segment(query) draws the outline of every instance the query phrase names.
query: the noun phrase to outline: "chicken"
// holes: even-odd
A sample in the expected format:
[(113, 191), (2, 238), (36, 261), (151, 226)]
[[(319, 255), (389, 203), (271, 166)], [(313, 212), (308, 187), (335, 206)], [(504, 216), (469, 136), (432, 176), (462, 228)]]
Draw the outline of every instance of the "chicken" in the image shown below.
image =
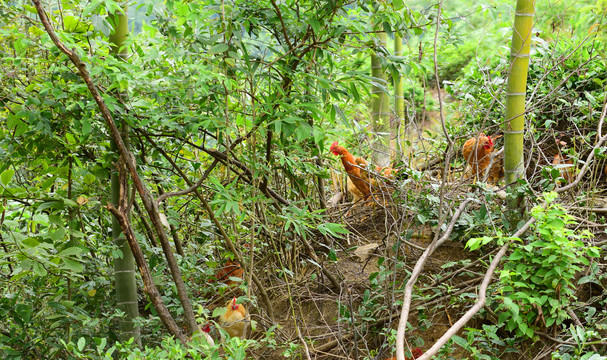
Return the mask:
[(575, 168), (572, 161), (568, 155), (564, 154), (566, 147), (567, 143), (558, 139), (557, 143), (558, 149), (558, 153), (554, 156), (552, 164), (557, 168), (561, 168), (560, 175), (564, 180), (559, 181), (560, 184), (567, 184), (572, 183), (575, 179)]
[(494, 157), (493, 163), (490, 168), (487, 181), (494, 184), (504, 177), (505, 173), (503, 163), (503, 156), (499, 156), (495, 158)]
[(361, 178), (366, 184), (370, 186), (371, 184), (371, 180), (369, 177), (369, 173), (367, 168), (368, 166), (368, 162), (364, 159), (360, 157), (356, 157), (358, 158), (355, 158), (355, 162), (360, 168), (360, 176)]
[(388, 167), (384, 167), (384, 168), (379, 167), (375, 169), (381, 174), (381, 176), (385, 177), (385, 178), (393, 180), (397, 174), (399, 170), (397, 169), (392, 168)]
[(243, 279), (243, 275), (244, 273), (243, 269), (240, 264), (236, 261), (232, 260), (228, 260), (223, 267), (216, 272), (215, 277), (216, 281), (224, 282), (227, 286), (237, 285), (238, 282), (229, 278), (233, 278), (231, 277)]
[[(352, 187), (348, 186), (349, 190), (353, 193), (353, 195), (359, 198), (365, 198), (369, 196), (370, 192), (369, 184), (361, 177), (361, 169), (357, 165), (354, 156), (343, 147), (338, 145), (337, 140), (330, 146), (330, 151), (337, 156), (341, 156), (341, 160), (344, 168), (351, 182), (354, 186)], [(355, 187), (357, 191), (353, 191)]]
[[(409, 360), (413, 360), (419, 358), (422, 354), (423, 356), (423, 351), (418, 347), (415, 348), (411, 350), (412, 356), (412, 358), (407, 357), (404, 359)], [(395, 360), (398, 358), (394, 357), (393, 357), (385, 359), (386, 360)]]
[(399, 170), (388, 167), (375, 166), (375, 173), (379, 174), (379, 177), (374, 177), (370, 176), (368, 169), (368, 165), (367, 161), (362, 158), (358, 157), (355, 160), (356, 164), (361, 168), (360, 175), (363, 180), (370, 186), (370, 191), (373, 193), (381, 192), (381, 193), (385, 194), (389, 192), (388, 186), (386, 184), (380, 177), (387, 178), (385, 179), (393, 180), (398, 171)]
[[(359, 190), (352, 180), (348, 176), (347, 181), (348, 190), (353, 196), (353, 201), (356, 202), (360, 199), (365, 197), (365, 194)], [(365, 169), (367, 162), (363, 158), (357, 157), (354, 162), (360, 167), (360, 177), (368, 186), (370, 185), (367, 171)], [(369, 190), (370, 192), (370, 187)]]
[(197, 331), (193, 334), (192, 339), (194, 341), (200, 341), (204, 343), (205, 340), (207, 344), (211, 346), (215, 346), (214, 340), (213, 339), (209, 334), (211, 329), (210, 324), (206, 324), (201, 327), (199, 327)]
[[(462, 151), (464, 158), (470, 167), (470, 174), (472, 178), (481, 177), (485, 174), (485, 170), (489, 165), (491, 161), (491, 154), (495, 148), (491, 137), (482, 133), (477, 137), (473, 137), (467, 140), (464, 145)], [(500, 166), (499, 162), (494, 161), (495, 167), (490, 168), (490, 179), (494, 179), (499, 176), (500, 170)]]
[(219, 321), (222, 328), (228, 333), (230, 337), (238, 337), (242, 339), (245, 338), (248, 325), (248, 316), (247, 311), (243, 305), (235, 303), (237, 300), (235, 296), (231, 301), (227, 303), (226, 308), (226, 312), (220, 316)]

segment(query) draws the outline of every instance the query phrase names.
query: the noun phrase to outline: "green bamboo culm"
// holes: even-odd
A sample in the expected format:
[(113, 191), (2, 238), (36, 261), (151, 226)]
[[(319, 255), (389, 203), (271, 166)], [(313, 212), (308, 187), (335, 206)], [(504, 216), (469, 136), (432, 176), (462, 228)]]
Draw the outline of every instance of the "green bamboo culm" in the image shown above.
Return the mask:
[[(137, 296), (136, 265), (132, 252), (119, 224), (115, 217), (112, 217), (112, 226), (113, 242), (122, 253), (122, 257), (115, 257), (114, 262), (116, 297), (118, 308), (126, 314), (120, 321), (120, 341), (126, 341), (133, 337), (135, 345), (141, 346), (140, 329), (136, 324), (135, 319), (139, 316)], [(126, 2), (123, 8), (124, 13), (117, 12), (109, 16), (109, 21), (114, 29), (109, 38), (113, 55), (125, 61), (128, 54), (124, 44), (128, 35), (128, 26), (127, 7)], [(120, 194), (119, 176), (115, 168), (111, 168), (111, 197), (113, 206), (118, 208), (120, 196), (128, 196), (128, 194)], [(127, 147), (128, 145), (128, 127), (125, 122), (121, 121), (121, 133)], [(115, 143), (111, 140), (111, 151), (119, 156), (118, 148)], [(117, 120), (120, 115), (116, 114)]]
[(507, 83), (504, 131), (505, 136), (504, 151), (504, 166), (506, 183), (510, 184), (522, 178), (524, 165), (524, 151), (523, 153), (525, 99), (526, 87), (529, 63), (530, 43), (533, 24), (535, 0), (517, 0), (511, 49), (511, 68)]
[[(391, 140), (391, 148), (393, 148), (395, 152), (399, 153), (402, 151), (400, 142), (399, 141), (399, 132), (405, 120), (404, 105), (404, 78), (398, 73), (394, 80), (394, 87), (395, 91), (394, 100), (394, 106), (396, 117), (393, 126), (390, 126)], [(394, 42), (395, 49), (393, 54), (398, 58), (403, 56), (403, 40), (401, 36), (395, 33)]]
[(374, 162), (381, 166), (389, 166), (390, 158), (389, 146), (390, 144), (390, 107), (387, 81), (387, 77), (381, 63), (381, 59), (378, 52), (386, 50), (387, 36), (385, 32), (382, 31), (377, 33), (377, 41), (378, 47), (372, 56), (371, 61), (372, 75), (374, 83), (372, 90), (372, 123), (374, 135), (373, 148), (373, 154)]

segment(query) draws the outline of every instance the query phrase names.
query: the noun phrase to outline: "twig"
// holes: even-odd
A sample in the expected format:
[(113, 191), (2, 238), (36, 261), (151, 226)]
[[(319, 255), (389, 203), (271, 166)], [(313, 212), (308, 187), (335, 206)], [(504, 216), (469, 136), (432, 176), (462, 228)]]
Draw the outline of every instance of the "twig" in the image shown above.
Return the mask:
[(351, 289), (349, 287), (347, 290), (348, 295), (350, 312), (351, 320), (354, 336), (354, 359), (357, 360), (359, 359), (358, 342), (358, 332), (355, 323), (352, 299)]
[(305, 351), (306, 357), (309, 360), (311, 360), (310, 352), (308, 346), (303, 337), (300, 331), (299, 326), (296, 326), (296, 329), (298, 337), (300, 340), (303, 346)]
[[(436, 355), (442, 346), (466, 324), (478, 311), (484, 307), (486, 300), (486, 291), (490, 283), (494, 273), (501, 259), (506, 253), (512, 240), (510, 240), (504, 244), (494, 258), (486, 272), (484, 279), (479, 289), (479, 293), (477, 301), (474, 306), (470, 309), (450, 328), (437, 340), (435, 344), (422, 355), (418, 360), (427, 360)], [(536, 220), (535, 218), (530, 218), (517, 232), (512, 235), (513, 238), (521, 236)], [(401, 325), (399, 322), (399, 330)], [(397, 346), (397, 353), (399, 350)]]
[[(436, 28), (434, 40), (433, 55), (434, 72), (436, 84), (438, 100), (439, 104), (439, 113), (443, 134), (448, 142), (449, 148), (453, 145), (453, 141), (450, 137), (445, 124), (443, 105), (441, 93), (440, 81), (439, 77), (437, 57), (437, 50), (438, 36), (440, 27), (441, 19), (442, 5), (443, 1), (439, 1), (438, 6), (436, 21)], [(398, 357), (398, 351), (397, 354), (397, 360), (404, 360), (404, 349), (403, 351), (402, 359)]]
[[(580, 327), (585, 328), (575, 313), (572, 309), (568, 309), (567, 312), (567, 313), (576, 325)], [(591, 346), (594, 352), (597, 352), (597, 349), (593, 343)]]
[(456, 212), (453, 216), (451, 221), (441, 238), (437, 239), (435, 238), (418, 260), (405, 287), (403, 306), (398, 326), (396, 346), (397, 359), (401, 360), (405, 358), (404, 351), (405, 342), (404, 344), (405, 335), (412, 295), (413, 287), (423, 268), (430, 254), (441, 244), (448, 239), (457, 221), (468, 204), (473, 200), (469, 198), (462, 202)]

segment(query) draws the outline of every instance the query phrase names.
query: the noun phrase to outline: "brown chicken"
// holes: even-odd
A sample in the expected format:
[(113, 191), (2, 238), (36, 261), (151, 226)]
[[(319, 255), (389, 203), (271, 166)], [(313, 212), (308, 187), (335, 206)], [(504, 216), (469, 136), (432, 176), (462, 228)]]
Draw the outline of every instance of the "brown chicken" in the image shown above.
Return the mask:
[(238, 284), (238, 282), (229, 278), (233, 278), (231, 277), (243, 279), (243, 275), (244, 273), (243, 269), (240, 264), (236, 261), (232, 260), (228, 260), (223, 267), (216, 272), (215, 277), (216, 280), (224, 283), (229, 286), (236, 285)]
[(558, 153), (554, 156), (552, 164), (557, 167), (561, 168), (560, 175), (564, 180), (560, 180), (559, 183), (563, 185), (571, 183), (575, 180), (576, 176), (575, 173), (576, 171), (572, 160), (564, 152), (566, 148), (567, 143), (558, 139), (557, 143), (558, 149)]
[(249, 320), (248, 319), (247, 311), (243, 305), (235, 303), (237, 300), (235, 296), (231, 301), (227, 303), (226, 308), (226, 312), (220, 316), (219, 323), (224, 330), (228, 333), (230, 337), (238, 337), (242, 339), (245, 339), (247, 329)]
[(371, 183), (372, 179), (370, 179), (369, 174), (367, 167), (368, 167), (368, 162), (364, 159), (360, 157), (355, 158), (355, 162), (360, 168), (360, 176), (362, 179), (367, 185), (371, 185)]
[[(407, 357), (404, 359), (409, 360), (413, 360), (419, 358), (422, 354), (423, 356), (423, 351), (418, 347), (417, 347), (411, 350), (412, 356), (412, 358)], [(396, 360), (396, 357), (386, 358), (385, 360)]]
[[(473, 137), (467, 140), (464, 145), (462, 151), (464, 158), (470, 167), (470, 174), (472, 178), (483, 177), (486, 169), (489, 165), (491, 161), (491, 154), (495, 148), (491, 137), (482, 133), (477, 137)], [(499, 161), (494, 161), (494, 167), (491, 168), (489, 178), (493, 180), (499, 176), (500, 172), (500, 166)]]
[(353, 184), (357, 191), (353, 191), (355, 190), (349, 186), (349, 188), (355, 197), (361, 198), (365, 198), (369, 196), (370, 192), (369, 184), (361, 177), (361, 169), (357, 165), (356, 161), (353, 155), (347, 151), (344, 147), (338, 145), (337, 140), (331, 145), (330, 150), (333, 154), (337, 156), (341, 156), (341, 160), (344, 168), (352, 184)]
[(361, 170), (360, 173), (362, 178), (370, 187), (370, 191), (375, 193), (380, 192), (385, 194), (389, 192), (388, 186), (386, 186), (385, 181), (382, 181), (381, 177), (392, 180), (399, 170), (387, 167), (375, 166), (375, 172), (380, 175), (377, 178), (370, 176), (368, 169), (368, 165), (367, 161), (359, 157), (355, 159), (356, 164), (360, 166)]
[(503, 178), (505, 174), (503, 162), (503, 156), (501, 153), (500, 155), (494, 158), (493, 160), (493, 164), (492, 164), (488, 174), (488, 178), (487, 180), (489, 183), (496, 184), (499, 180)]

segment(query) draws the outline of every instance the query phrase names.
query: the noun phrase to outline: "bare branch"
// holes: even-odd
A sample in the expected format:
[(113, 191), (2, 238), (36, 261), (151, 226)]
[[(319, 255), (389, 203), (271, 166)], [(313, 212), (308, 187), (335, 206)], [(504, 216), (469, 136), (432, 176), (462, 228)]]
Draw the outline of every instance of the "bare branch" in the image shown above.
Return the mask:
[(430, 254), (432, 254), (436, 248), (446, 241), (452, 232), (455, 224), (467, 206), (472, 200), (470, 197), (460, 204), (449, 225), (441, 238), (435, 239), (427, 248), (418, 260), (405, 287), (405, 291), (402, 309), (398, 327), (396, 347), (397, 359), (405, 359), (405, 347), (405, 335), (412, 295), (413, 286), (417, 280)]
[[(467, 323), (481, 309), (485, 306), (486, 298), (486, 291), (490, 283), (494, 273), (503, 256), (506, 254), (509, 246), (513, 240), (510, 240), (500, 248), (487, 270), (482, 283), (479, 289), (479, 293), (477, 301), (474, 306), (470, 309), (448, 330), (439, 339), (435, 344), (420, 357), (417, 359), (422, 360), (426, 360), (430, 359), (437, 354), (441, 347)], [(513, 238), (521, 236), (536, 220), (535, 218), (531, 218), (516, 232), (512, 236)]]
[[(564, 187), (560, 187), (555, 190), (557, 193), (561, 193), (571, 189), (577, 186), (580, 182), (583, 176), (586, 172), (590, 166), (594, 157), (596, 149), (600, 148), (607, 139), (607, 134), (599, 137), (598, 141), (590, 152), (585, 161), (584, 165), (574, 181)], [(603, 107), (603, 108), (597, 129), (598, 135), (602, 134), (602, 127), (605, 117), (607, 113), (607, 100)]]

